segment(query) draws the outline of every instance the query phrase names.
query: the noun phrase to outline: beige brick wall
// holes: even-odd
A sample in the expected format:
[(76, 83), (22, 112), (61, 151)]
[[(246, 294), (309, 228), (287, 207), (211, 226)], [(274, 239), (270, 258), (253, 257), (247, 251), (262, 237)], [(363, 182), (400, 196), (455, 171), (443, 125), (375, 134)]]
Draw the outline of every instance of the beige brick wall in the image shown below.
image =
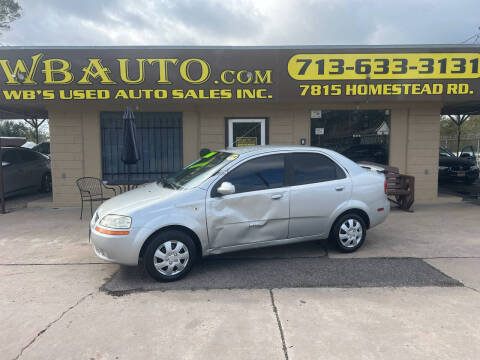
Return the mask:
[(427, 202), (435, 200), (438, 195), (438, 171), (440, 131), (440, 106), (429, 105), (431, 106), (417, 106), (410, 108), (408, 119), (408, 132), (407, 145), (406, 168), (407, 174), (415, 176), (415, 196), (417, 202)]
[(73, 109), (63, 107), (55, 108), (49, 108), (51, 143), (51, 159), (53, 190), (53, 201), (56, 206), (79, 206), (79, 193), (75, 181), (80, 177), (86, 176), (101, 177), (101, 151), (99, 111), (79, 108)]
[[(185, 106), (181, 108), (173, 106), (149, 107), (135, 110), (140, 111), (183, 111), (183, 159), (185, 165), (196, 159), (201, 148), (219, 149), (225, 147), (225, 117), (269, 117), (269, 144), (300, 144), (300, 139), (304, 138), (310, 144), (310, 109), (391, 109), (390, 164), (399, 167), (401, 171), (416, 176), (416, 198), (418, 202), (426, 202), (434, 200), (437, 196), (437, 177), (440, 105), (424, 104), (364, 104), (358, 105), (353, 104), (332, 104), (320, 106), (316, 104), (296, 105), (259, 105), (255, 106), (237, 105), (221, 105)], [(86, 176), (101, 177), (100, 110), (121, 110), (115, 107), (99, 108), (101, 107), (49, 107), (52, 159), (52, 173), (54, 193), (53, 201), (56, 206), (79, 206), (79, 195), (74, 181), (79, 177)]]
[(81, 113), (68, 111), (63, 111), (60, 109), (52, 109), (49, 111), (50, 125), (51, 147), (51, 164), (52, 172), (53, 200), (54, 204), (60, 206), (66, 206), (74, 204), (78, 204), (78, 192), (75, 184), (75, 180), (84, 175), (83, 140), (83, 121)]

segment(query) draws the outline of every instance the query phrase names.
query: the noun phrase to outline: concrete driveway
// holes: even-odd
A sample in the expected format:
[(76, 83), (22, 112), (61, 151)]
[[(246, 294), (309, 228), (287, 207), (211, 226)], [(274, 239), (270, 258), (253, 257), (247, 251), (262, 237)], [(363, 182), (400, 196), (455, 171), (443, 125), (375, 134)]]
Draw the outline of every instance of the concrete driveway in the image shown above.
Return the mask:
[(480, 352), (480, 278), (480, 238), (477, 234), (480, 207), (466, 203), (417, 206), (414, 214), (394, 210), (386, 223), (370, 231), (364, 247), (355, 254), (341, 254), (322, 241), (227, 255), (201, 261), (184, 281), (167, 284), (152, 282), (140, 268), (128, 268), (102, 262), (95, 257), (88, 242), (88, 220), (78, 220), (79, 209), (22, 209), (0, 216), (0, 323), (0, 350), (4, 359), (34, 359), (57, 358), (80, 359), (134, 359), (148, 357), (186, 359), (350, 359), (356, 357), (367, 359), (477, 359)]

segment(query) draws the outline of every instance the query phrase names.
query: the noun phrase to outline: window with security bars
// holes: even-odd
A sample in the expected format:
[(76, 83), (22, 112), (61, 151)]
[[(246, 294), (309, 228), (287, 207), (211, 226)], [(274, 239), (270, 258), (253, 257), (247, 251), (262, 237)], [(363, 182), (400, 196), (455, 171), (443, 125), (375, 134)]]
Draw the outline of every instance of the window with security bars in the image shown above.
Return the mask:
[(156, 180), (162, 177), (170, 175), (182, 168), (183, 158), (182, 119), (182, 112), (134, 112), (137, 130), (137, 142), (141, 158), (137, 164), (128, 166), (121, 161), (121, 156), (123, 144), (123, 112), (101, 112), (102, 167), (102, 180), (112, 184), (127, 184), (127, 172), (130, 171), (129, 180), (131, 184), (139, 184)]

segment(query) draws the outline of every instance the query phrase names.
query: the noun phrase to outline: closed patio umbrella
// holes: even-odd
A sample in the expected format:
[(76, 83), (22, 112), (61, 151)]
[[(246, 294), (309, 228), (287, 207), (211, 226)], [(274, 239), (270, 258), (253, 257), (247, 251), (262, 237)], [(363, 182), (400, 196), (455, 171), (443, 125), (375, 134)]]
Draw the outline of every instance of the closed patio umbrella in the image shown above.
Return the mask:
[(137, 144), (135, 118), (133, 112), (128, 106), (123, 116), (124, 123), (123, 134), (123, 145), (121, 157), (122, 162), (127, 165), (127, 181), (128, 189), (130, 189), (130, 168), (132, 164), (136, 164), (140, 159), (140, 156)]

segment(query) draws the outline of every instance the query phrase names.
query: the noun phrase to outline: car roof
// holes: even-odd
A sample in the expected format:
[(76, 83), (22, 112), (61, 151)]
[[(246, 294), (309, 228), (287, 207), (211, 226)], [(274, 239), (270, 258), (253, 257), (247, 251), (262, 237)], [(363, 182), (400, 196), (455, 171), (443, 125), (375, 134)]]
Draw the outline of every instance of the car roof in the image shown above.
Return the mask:
[(240, 155), (245, 154), (251, 154), (249, 155), (281, 151), (320, 151), (318, 150), (325, 151), (331, 151), (323, 148), (307, 146), (303, 146), (273, 145), (263, 145), (261, 146), (248, 146), (232, 147), (221, 150), (227, 152), (228, 152)]

